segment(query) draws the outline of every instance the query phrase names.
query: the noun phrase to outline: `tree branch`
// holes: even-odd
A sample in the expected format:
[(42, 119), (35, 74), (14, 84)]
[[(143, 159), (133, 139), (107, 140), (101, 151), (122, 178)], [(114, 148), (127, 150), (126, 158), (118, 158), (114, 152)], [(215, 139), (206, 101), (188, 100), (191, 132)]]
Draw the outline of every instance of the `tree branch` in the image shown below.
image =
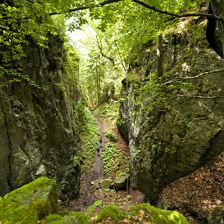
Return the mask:
[(103, 49), (102, 44), (97, 35), (96, 39), (98, 48), (99, 48), (100, 52), (101, 55), (105, 58), (109, 60), (113, 65), (114, 67), (115, 65), (114, 58), (111, 57), (107, 55), (103, 52)]
[(222, 69), (220, 70), (207, 71), (199, 74), (195, 76), (190, 76), (182, 77), (178, 77), (183, 80), (194, 79), (200, 78), (200, 77), (205, 75), (217, 73), (224, 72), (224, 70)]
[(51, 17), (53, 15), (57, 15), (65, 13), (71, 13), (73, 12), (80, 11), (88, 9), (102, 7), (108, 4), (115, 3), (123, 1), (124, 0), (105, 0), (105, 1), (96, 5), (85, 6), (81, 6), (76, 8), (71, 9), (66, 12), (56, 12), (50, 13)]
[(201, 13), (192, 13), (182, 14), (174, 13), (159, 9), (153, 6), (151, 6), (139, 0), (131, 0), (134, 2), (140, 5), (141, 5), (146, 8), (152, 10), (156, 12), (170, 16), (179, 18), (186, 17), (199, 16), (208, 18), (213, 19), (224, 21), (224, 18), (222, 17), (217, 16), (213, 14)]

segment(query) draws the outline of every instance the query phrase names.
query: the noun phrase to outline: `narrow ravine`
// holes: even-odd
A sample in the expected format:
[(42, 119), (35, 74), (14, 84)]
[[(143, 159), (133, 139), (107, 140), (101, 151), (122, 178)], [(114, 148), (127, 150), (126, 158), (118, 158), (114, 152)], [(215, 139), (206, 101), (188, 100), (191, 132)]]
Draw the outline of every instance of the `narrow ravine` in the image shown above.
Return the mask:
[[(129, 205), (139, 203), (143, 201), (143, 195), (139, 191), (135, 191), (127, 189), (123, 190), (115, 191), (115, 189), (105, 188), (105, 184), (108, 185), (108, 174), (106, 177), (104, 170), (104, 165), (102, 157), (104, 152), (105, 152), (108, 140), (106, 136), (106, 132), (109, 127), (113, 130), (113, 134), (117, 137), (116, 147), (117, 147), (119, 151), (128, 156), (128, 146), (118, 131), (115, 125), (107, 124), (109, 123), (95, 112), (94, 111), (94, 116), (98, 127), (99, 133), (99, 141), (102, 140), (99, 152), (96, 145), (96, 149), (91, 169), (85, 171), (82, 176), (81, 179), (80, 194), (79, 198), (74, 200), (70, 202), (69, 207), (70, 210), (79, 211), (84, 211), (96, 201), (98, 200), (102, 201), (102, 207), (108, 204), (115, 203), (125, 208)], [(112, 171), (111, 178), (113, 181), (113, 175), (114, 171)]]

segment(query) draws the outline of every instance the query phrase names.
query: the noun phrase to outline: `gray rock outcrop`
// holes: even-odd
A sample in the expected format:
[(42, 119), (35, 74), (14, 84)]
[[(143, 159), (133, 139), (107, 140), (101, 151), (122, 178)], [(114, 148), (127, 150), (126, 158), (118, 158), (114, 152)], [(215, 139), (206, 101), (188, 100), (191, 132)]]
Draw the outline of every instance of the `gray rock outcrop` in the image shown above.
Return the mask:
[[(58, 38), (50, 37), (46, 48), (42, 48), (32, 41), (25, 49), (26, 56), (23, 60), (23, 74), (27, 75), (28, 79), (23, 78), (19, 83), (14, 80), (10, 83), (11, 77), (4, 74), (0, 79), (1, 83), (7, 83), (7, 85), (2, 86), (0, 90), (0, 171), (0, 196), (27, 183), (40, 176), (47, 176), (56, 179), (60, 190), (60, 195), (63, 200), (73, 197), (79, 190), (80, 167), (72, 161), (77, 152), (77, 143), (79, 140), (78, 129), (72, 116), (72, 105), (66, 85), (66, 73), (65, 69), (66, 61), (65, 52), (62, 41)], [(73, 98), (73, 101), (78, 100)]]
[(224, 150), (224, 86), (223, 82), (224, 72), (224, 66), (223, 61), (213, 50), (209, 49), (204, 33), (205, 27), (204, 21), (199, 19), (191, 24), (191, 30), (186, 30), (182, 31), (177, 27), (175, 32), (167, 32), (163, 39), (163, 76), (159, 78), (156, 75), (156, 66), (157, 62), (156, 53), (156, 47), (151, 44), (144, 45), (138, 57), (131, 59), (131, 66), (127, 75), (127, 79), (123, 81), (123, 88), (122, 97), (124, 100), (121, 104), (118, 122), (118, 126), (120, 130), (128, 139), (132, 157), (132, 180), (142, 192), (146, 194), (151, 203), (155, 203), (158, 195), (164, 186), (177, 179), (192, 172), (219, 154)]

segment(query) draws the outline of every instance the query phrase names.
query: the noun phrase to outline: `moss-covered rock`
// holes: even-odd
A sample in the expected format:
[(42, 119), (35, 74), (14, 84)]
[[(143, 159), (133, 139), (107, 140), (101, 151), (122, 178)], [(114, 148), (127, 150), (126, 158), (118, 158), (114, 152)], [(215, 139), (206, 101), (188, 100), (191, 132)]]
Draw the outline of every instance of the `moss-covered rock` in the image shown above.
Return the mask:
[(132, 207), (125, 211), (115, 205), (109, 205), (100, 210), (97, 215), (93, 211), (98, 207), (102, 205), (102, 201), (97, 201), (85, 212), (73, 212), (65, 210), (58, 213), (58, 201), (56, 185), (54, 181), (46, 177), (42, 177), (7, 194), (2, 199), (0, 196), (0, 220), (5, 224), (36, 224), (40, 219), (49, 224), (78, 224), (101, 223), (124, 223), (141, 223), (142, 220), (154, 224), (161, 223), (166, 224), (186, 224), (188, 223), (184, 217), (180, 213), (173, 211), (162, 210), (154, 207), (148, 204), (140, 204)]
[(104, 190), (109, 189), (112, 183), (112, 180), (110, 179), (102, 179), (100, 182), (101, 188)]
[(50, 224), (82, 224), (89, 224), (89, 222), (85, 214), (81, 212), (71, 212), (69, 215), (61, 216), (57, 214), (52, 214), (47, 217), (46, 218), (47, 223)]
[[(78, 164), (74, 164), (73, 157), (78, 155), (79, 130), (78, 121), (74, 118), (72, 105), (77, 104), (80, 99), (78, 89), (74, 81), (70, 82), (76, 78), (75, 70), (79, 68), (72, 65), (73, 72), (72, 77), (68, 77), (70, 74), (66, 71), (69, 66), (63, 41), (59, 37), (49, 35), (44, 48), (29, 38), (30, 42), (24, 48), (25, 54), (24, 61), (18, 61), (15, 66), (22, 66), (23, 70), (17, 78), (21, 78), (21, 82), (13, 82), (11, 85), (11, 79), (5, 87), (3, 83), (5, 80), (0, 79), (0, 127), (1, 131), (0, 136), (0, 195), (4, 195), (10, 191), (22, 186), (41, 176), (47, 176), (57, 180), (60, 196), (63, 201), (73, 197), (79, 193), (80, 167)], [(13, 78), (3, 73), (0, 78), (7, 76), (6, 80)], [(35, 83), (35, 86), (30, 84)]]
[[(123, 88), (122, 97), (124, 100), (121, 104), (120, 110), (119, 123), (118, 127), (123, 134), (126, 127), (127, 130), (130, 150), (132, 157), (131, 172), (132, 170), (132, 181), (146, 196), (149, 201), (155, 204), (162, 189), (170, 183), (194, 171), (224, 151), (224, 122), (223, 115), (224, 109), (223, 60), (215, 52), (208, 48), (208, 44), (204, 35), (205, 21), (193, 21), (188, 20), (184, 31), (176, 27), (166, 31), (164, 35), (164, 58), (163, 65), (164, 73), (163, 77), (158, 78), (156, 74), (156, 47), (148, 46), (143, 46), (139, 52), (135, 52), (138, 57), (138, 66), (128, 72), (138, 74), (138, 79), (133, 81), (127, 78), (123, 83)], [(191, 32), (191, 38), (187, 38)], [(192, 28), (187, 30), (188, 25)]]
[(58, 203), (57, 205), (58, 198), (56, 186), (55, 181), (51, 180), (46, 177), (42, 177), (30, 183), (7, 194), (2, 198), (0, 200), (0, 220), (5, 224), (16, 224), (14, 223), (23, 224), (36, 224), (38, 220), (43, 218), (50, 213), (56, 213), (58, 210)]
[(148, 204), (140, 204), (134, 206), (129, 209), (131, 216), (140, 216), (147, 217), (148, 220), (147, 221), (152, 224), (160, 223), (165, 224), (188, 224), (188, 222), (185, 217), (181, 214), (179, 212), (175, 211), (162, 210)]
[(116, 135), (110, 131), (107, 131), (106, 133), (106, 137), (109, 141), (113, 142), (117, 142), (118, 140)]
[(125, 218), (126, 216), (127, 218), (127, 214), (117, 206), (115, 205), (109, 205), (105, 207), (98, 213), (96, 221), (99, 222), (100, 222), (109, 218), (110, 219), (111, 219), (117, 222), (118, 221)]

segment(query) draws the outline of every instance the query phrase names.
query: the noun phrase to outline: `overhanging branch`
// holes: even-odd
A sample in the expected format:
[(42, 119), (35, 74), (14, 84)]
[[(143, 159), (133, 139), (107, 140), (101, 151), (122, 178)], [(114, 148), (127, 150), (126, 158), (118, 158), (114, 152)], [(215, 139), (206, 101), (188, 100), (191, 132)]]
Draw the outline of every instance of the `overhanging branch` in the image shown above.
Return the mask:
[(124, 1), (122, 0), (105, 0), (104, 2), (94, 5), (86, 6), (82, 6), (68, 10), (67, 12), (55, 12), (49, 14), (51, 15), (57, 15), (65, 13), (70, 13), (84, 10), (94, 8), (102, 7), (109, 4)]
[(114, 58), (111, 57), (107, 55), (103, 52), (103, 49), (102, 44), (99, 38), (98, 39), (98, 35), (96, 38), (98, 49), (99, 47), (100, 53), (104, 58), (105, 58), (109, 60), (113, 65), (114, 66), (115, 66), (115, 62)]
[(213, 14), (201, 13), (190, 13), (182, 14), (174, 13), (167, 11), (159, 9), (153, 6), (147, 4), (139, 0), (131, 0), (134, 2), (140, 5), (141, 5), (146, 8), (159, 13), (170, 16), (179, 18), (188, 17), (199, 16), (208, 18), (213, 19), (224, 21), (224, 18), (222, 17), (217, 16)]

